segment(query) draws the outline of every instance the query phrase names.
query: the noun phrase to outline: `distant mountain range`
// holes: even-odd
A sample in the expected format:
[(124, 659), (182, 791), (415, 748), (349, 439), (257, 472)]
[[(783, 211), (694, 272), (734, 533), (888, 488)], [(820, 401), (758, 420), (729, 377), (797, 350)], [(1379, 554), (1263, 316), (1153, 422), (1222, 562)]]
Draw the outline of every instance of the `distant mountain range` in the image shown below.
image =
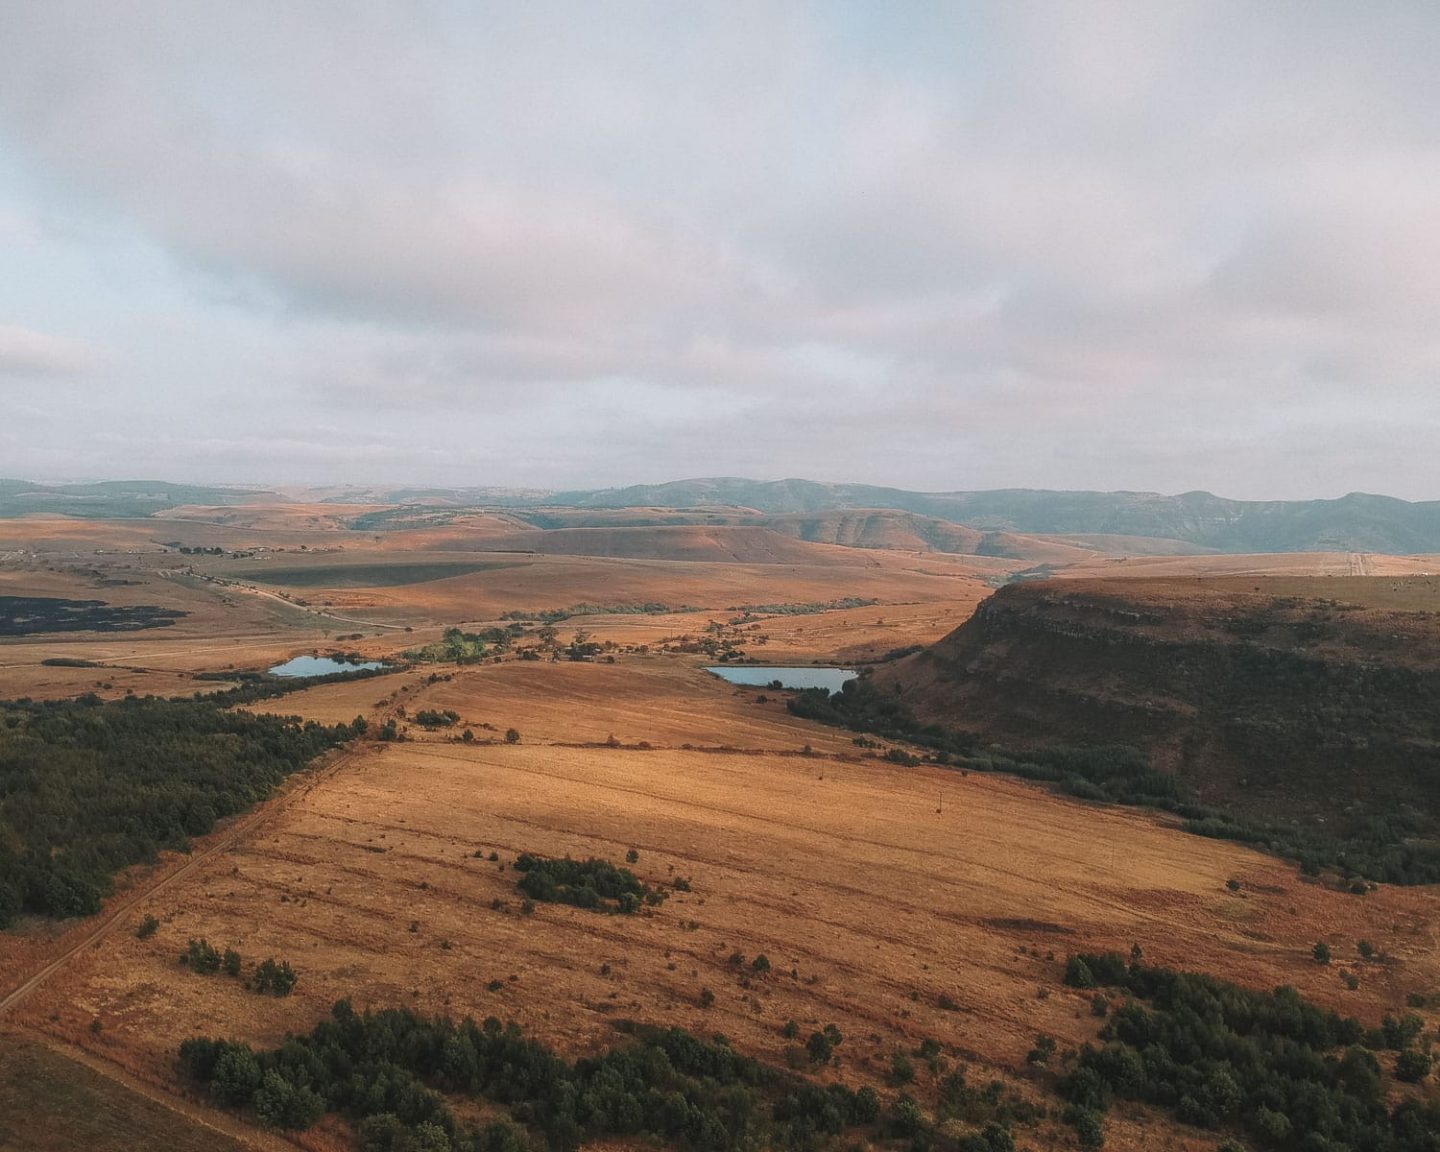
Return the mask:
[(862, 508), (897, 509), (986, 531), (998, 530), (1045, 535), (1112, 535), (1167, 539), (1228, 553), (1317, 551), (1347, 551), (1410, 554), (1440, 551), (1440, 501), (1414, 503), (1388, 497), (1355, 493), (1333, 500), (1287, 501), (1239, 501), (1197, 491), (1174, 496), (1140, 492), (1073, 492), (1015, 489), (969, 492), (927, 493), (855, 484), (828, 484), (802, 480), (764, 482), (723, 477), (608, 490), (561, 492), (549, 497), (552, 503), (582, 507), (683, 507), (736, 505), (771, 514)]
[(1440, 552), (1440, 501), (1415, 502), (1357, 493), (1331, 500), (1242, 502), (1199, 491), (1174, 496), (1142, 492), (1073, 492), (1020, 489), (930, 493), (858, 484), (831, 484), (798, 479), (759, 481), (736, 478), (707, 478), (611, 489), (562, 491), (507, 488), (328, 488), (282, 494), (262, 489), (170, 484), (156, 481), (119, 481), (77, 485), (47, 485), (0, 479), (0, 516), (55, 513), (91, 518), (140, 517), (183, 504), (220, 505), (281, 501), (529, 508), (749, 510), (766, 516), (810, 514), (859, 509), (897, 510), (985, 532), (1011, 532), (1031, 535), (1137, 537), (1228, 553), (1334, 551), (1412, 554)]

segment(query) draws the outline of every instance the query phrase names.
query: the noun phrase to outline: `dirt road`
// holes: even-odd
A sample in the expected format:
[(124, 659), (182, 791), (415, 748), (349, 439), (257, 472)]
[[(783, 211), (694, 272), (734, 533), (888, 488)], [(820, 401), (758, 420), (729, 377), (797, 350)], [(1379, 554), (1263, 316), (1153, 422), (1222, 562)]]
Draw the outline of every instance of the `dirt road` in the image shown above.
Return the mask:
[(0, 1017), (15, 1007), (83, 950), (96, 944), (108, 935), (137, 907), (191, 873), (208, 860), (227, 850), (237, 841), (273, 818), (354, 759), (358, 753), (343, 749), (332, 756), (322, 768), (297, 776), (280, 794), (232, 824), (203, 849), (194, 853), (181, 865), (140, 888), (97, 917), (87, 931), (52, 960), (30, 976), (0, 999)]

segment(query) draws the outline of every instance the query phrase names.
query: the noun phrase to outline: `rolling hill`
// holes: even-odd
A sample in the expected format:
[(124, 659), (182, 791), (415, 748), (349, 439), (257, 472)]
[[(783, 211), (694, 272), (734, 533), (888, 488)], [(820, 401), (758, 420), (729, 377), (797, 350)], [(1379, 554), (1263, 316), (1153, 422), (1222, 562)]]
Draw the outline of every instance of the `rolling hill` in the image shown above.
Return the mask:
[(1026, 558), (1039, 556), (1038, 547), (1013, 537), (1050, 537), (1060, 548), (1147, 554), (1215, 551), (1220, 553), (1347, 552), (1410, 555), (1440, 552), (1440, 501), (1415, 502), (1359, 493), (1329, 500), (1241, 501), (1196, 491), (1173, 496), (1147, 492), (1054, 491), (1017, 489), (928, 493), (858, 484), (711, 478), (623, 488), (559, 492), (498, 488), (327, 488), (274, 493), (251, 489), (124, 481), (93, 484), (46, 485), (0, 480), (0, 518), (46, 513), (88, 518), (142, 517), (182, 505), (223, 506), (255, 502), (418, 507), (437, 520), (471, 511), (502, 509), (543, 528), (693, 524), (758, 526), (814, 542)]
[(1010, 584), (982, 603), (971, 619), (930, 648), (875, 672), (873, 683), (898, 693), (917, 718), (1020, 750), (1125, 744), (1144, 750), (1153, 766), (1177, 776), (1187, 796), (1253, 820), (1305, 825), (1347, 836), (1367, 835), (1377, 820), (1429, 837), (1440, 834), (1440, 579), (1252, 578), (1205, 581), (1083, 580)]

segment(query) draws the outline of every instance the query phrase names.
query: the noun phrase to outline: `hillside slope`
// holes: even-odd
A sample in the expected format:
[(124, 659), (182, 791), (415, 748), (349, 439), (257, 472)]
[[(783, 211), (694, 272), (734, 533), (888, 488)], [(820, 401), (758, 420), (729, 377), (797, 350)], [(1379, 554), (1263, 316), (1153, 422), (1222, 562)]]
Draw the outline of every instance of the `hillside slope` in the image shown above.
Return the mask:
[(1177, 541), (1225, 552), (1349, 551), (1406, 554), (1440, 551), (1440, 501), (1413, 503), (1389, 497), (1353, 493), (1337, 499), (1298, 501), (1242, 501), (1196, 491), (1173, 496), (1146, 492), (1049, 491), (1020, 489), (931, 493), (855, 484), (832, 484), (796, 479), (769, 482), (717, 477), (617, 489), (560, 493), (550, 498), (553, 503), (589, 507), (740, 505), (770, 514), (809, 513), (848, 508), (892, 508), (970, 526), (1028, 534), (1136, 536)]
[(865, 557), (854, 550), (821, 547), (760, 527), (738, 526), (702, 527), (697, 525), (623, 528), (564, 528), (482, 537), (465, 545), (471, 550), (528, 552), (545, 555), (562, 555), (625, 559), (754, 564), (865, 564)]
[(1147, 750), (1156, 766), (1176, 774), (1191, 797), (1253, 819), (1308, 824), (1348, 837), (1363, 832), (1371, 821), (1402, 819), (1431, 835), (1440, 827), (1440, 579), (1146, 581), (1134, 580), (1042, 582), (1007, 586), (979, 606), (972, 619), (929, 649), (876, 672), (876, 686), (897, 690), (917, 717), (1015, 747), (1130, 744)]

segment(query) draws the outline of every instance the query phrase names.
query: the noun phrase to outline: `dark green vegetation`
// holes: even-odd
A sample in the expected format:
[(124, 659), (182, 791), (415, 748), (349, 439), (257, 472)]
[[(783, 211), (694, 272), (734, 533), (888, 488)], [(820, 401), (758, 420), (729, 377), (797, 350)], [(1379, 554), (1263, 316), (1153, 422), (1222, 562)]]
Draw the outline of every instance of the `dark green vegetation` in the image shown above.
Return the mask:
[[(340, 1113), (358, 1126), (366, 1152), (424, 1149), (428, 1152), (507, 1152), (531, 1147), (532, 1133), (551, 1149), (572, 1150), (591, 1140), (645, 1138), (676, 1148), (725, 1152), (764, 1148), (813, 1149), (831, 1146), (848, 1133), (884, 1143), (889, 1136), (943, 1152), (1010, 1152), (1014, 1146), (1007, 1124), (1013, 1110), (1002, 1092), (969, 1090), (962, 1076), (951, 1076), (942, 1092), (942, 1114), (986, 1126), (958, 1140), (932, 1128), (916, 1104), (904, 1095), (883, 1111), (874, 1089), (818, 1084), (739, 1055), (720, 1036), (707, 1042), (679, 1029), (663, 1029), (623, 1022), (616, 1025), (626, 1040), (605, 1055), (569, 1063), (500, 1020), (424, 1018), (402, 1009), (359, 1015), (343, 1000), (309, 1035), (289, 1037), (279, 1049), (258, 1053), (239, 1043), (195, 1038), (180, 1046), (183, 1066), (222, 1106), (251, 1109), (261, 1122), (278, 1127), (307, 1128), (327, 1112)], [(510, 1118), (477, 1128), (459, 1120), (446, 1099), (478, 1100), (507, 1109)]]
[[(1347, 830), (1342, 824), (1332, 832), (1320, 826), (1273, 822), (1237, 814), (1234, 805), (1222, 808), (1198, 803), (1184, 780), (1153, 768), (1143, 751), (1127, 745), (1060, 745), (1022, 749), (982, 743), (977, 735), (918, 722), (900, 698), (863, 679), (847, 682), (838, 694), (815, 688), (792, 694), (787, 706), (794, 715), (931, 749), (936, 762), (970, 770), (1001, 772), (1054, 786), (1058, 790), (1081, 799), (1154, 808), (1179, 815), (1184, 830), (1197, 835), (1236, 841), (1298, 861), (1308, 874), (1331, 870), (1360, 893), (1366, 879), (1403, 885), (1440, 882), (1440, 846), (1414, 838), (1417, 831), (1430, 825), (1405, 814), (1375, 819)], [(903, 765), (916, 762), (901, 750), (890, 749), (886, 758)]]
[(553, 624), (575, 617), (601, 615), (658, 615), (696, 612), (704, 610), (693, 606), (683, 605), (673, 606), (658, 602), (645, 602), (608, 606), (586, 603), (575, 604), (565, 608), (559, 608), (505, 612), (501, 618), (505, 620), (533, 622)]
[[(213, 693), (206, 698), (221, 706), (232, 707), (280, 697), (295, 692), (323, 685), (368, 679), (391, 674), (402, 669), (404, 665), (387, 665), (380, 668), (357, 668), (317, 676), (291, 677), (276, 676), (266, 672), (243, 671), (199, 672), (192, 677), (197, 681), (240, 682), (234, 687)], [(363, 718), (357, 717), (358, 732), (363, 732), (365, 723)]]
[[(1358, 1022), (1318, 1009), (1286, 986), (1269, 993), (1253, 992), (1206, 976), (1178, 972), (1107, 954), (1071, 956), (1065, 981), (1076, 988), (1114, 987), (1130, 996), (1101, 1032), (1102, 1047), (1086, 1046), (1061, 1084), (1082, 1143), (1095, 1147), (1102, 1115), (1114, 1098), (1144, 1101), (1167, 1110), (1184, 1124), (1242, 1132), (1261, 1147), (1316, 1152), (1362, 1149), (1372, 1152), (1431, 1152), (1440, 1145), (1440, 1105), (1405, 1099), (1389, 1108), (1381, 1066), (1372, 1049), (1412, 1049), (1415, 1026), (1387, 1019), (1385, 1028), (1368, 1035)], [(1404, 1072), (1419, 1074), (1422, 1060), (1407, 1058)]]
[(518, 624), (502, 628), (489, 628), (474, 632), (467, 632), (455, 627), (446, 628), (440, 640), (420, 648), (406, 651), (402, 654), (406, 659), (418, 662), (452, 662), (463, 665), (479, 663), (488, 657), (492, 649), (498, 652), (507, 650), (514, 638), (523, 631)]
[(257, 993), (279, 997), (289, 996), (298, 980), (297, 974), (287, 961), (276, 962), (273, 958), (267, 958), (257, 965), (251, 985)]
[[(1330, 868), (1362, 893), (1364, 879), (1403, 884), (1440, 882), (1440, 847), (1412, 837), (1422, 825), (1406, 815), (1374, 820), (1358, 828), (1329, 832), (1319, 827), (1246, 818), (1232, 809), (1199, 804), (1183, 780), (1153, 768), (1143, 751), (1127, 745), (1061, 745), (1024, 749), (982, 743), (978, 735), (920, 723), (900, 698), (863, 679), (847, 682), (838, 694), (815, 688), (794, 693), (786, 705), (794, 715), (931, 749), (936, 762), (970, 770), (1000, 772), (1051, 785), (1076, 798), (1160, 809), (1180, 816), (1184, 830), (1197, 835), (1237, 841), (1299, 861), (1305, 871), (1314, 875)], [(891, 749), (886, 757), (899, 764), (916, 762), (900, 750)]]
[(192, 837), (207, 833), (219, 819), (241, 812), (268, 795), (286, 776), (357, 732), (353, 725), (323, 726), (311, 722), (225, 710), (243, 688), (216, 697), (188, 699), (132, 698), (106, 704), (91, 695), (68, 701), (0, 703), (0, 928), (22, 913), (56, 917), (93, 914), (111, 889), (112, 875), (129, 866), (153, 860), (161, 848), (183, 849)]
[(422, 726), (429, 729), (454, 726), (460, 719), (459, 714), (453, 710), (439, 710), (425, 709), (415, 713), (413, 719)]
[(190, 1122), (183, 1114), (151, 1100), (109, 1078), (17, 1034), (0, 1035), (0, 1148), (17, 1152), (126, 1152), (162, 1148), (169, 1152), (243, 1152), (247, 1148), (212, 1128)]
[[(895, 699), (838, 704), (853, 725), (870, 717), (898, 737), (912, 730), (934, 747), (1001, 749), (996, 759), (1040, 763), (1073, 758), (1073, 749), (1119, 745), (1140, 750), (1102, 772), (1074, 771), (1089, 784), (1069, 783), (1077, 795), (1159, 804), (1179, 812), (1192, 832), (1254, 843), (1297, 858), (1307, 865), (1401, 884), (1440, 880), (1440, 613), (1394, 610), (1395, 581), (1072, 581), (1008, 586), (980, 605), (972, 619), (929, 649), (873, 673), (876, 695)], [(1417, 580), (1407, 595), (1440, 609), (1440, 587)], [(1386, 605), (1373, 607), (1314, 594), (1339, 588)], [(944, 740), (953, 718), (968, 734)]]
[(759, 615), (773, 615), (786, 616), (819, 614), (831, 611), (865, 607), (879, 604), (880, 600), (855, 597), (847, 597), (825, 602), (759, 604), (732, 606), (728, 611), (744, 613), (744, 617)]
[(292, 587), (355, 588), (390, 587), (424, 583), (485, 571), (497, 570), (515, 566), (512, 561), (470, 561), (313, 565), (288, 568), (257, 568), (244, 570), (244, 578), (256, 583)]
[(366, 532), (411, 530), (444, 526), (453, 522), (456, 518), (476, 509), (406, 504), (400, 507), (381, 509), (361, 514), (347, 522), (347, 526), (353, 531)]
[(177, 484), (155, 481), (112, 481), (84, 484), (44, 485), (20, 480), (0, 480), (0, 519), (41, 513), (88, 519), (141, 518), (181, 505), (223, 506), (243, 503), (252, 498), (271, 495), (260, 491)]
[(522, 874), (517, 885), (520, 891), (531, 899), (543, 902), (569, 904), (580, 908), (607, 912), (634, 913), (644, 904), (656, 905), (663, 901), (665, 895), (640, 882), (629, 870), (595, 858), (579, 861), (568, 859), (546, 859), (525, 852), (515, 861), (514, 869)]
[(20, 636), (49, 633), (86, 631), (107, 632), (126, 632), (170, 626), (177, 620), (186, 616), (186, 612), (154, 606), (119, 607), (99, 600), (76, 600), (46, 597), (0, 596), (0, 636)]
[[(205, 939), (191, 938), (179, 959), (179, 963), (198, 975), (213, 975), (221, 972), (230, 977), (239, 978), (243, 970), (243, 959), (237, 951), (228, 947), (222, 954)], [(299, 978), (287, 960), (278, 962), (273, 958), (267, 958), (256, 966), (251, 980), (245, 986), (259, 994), (279, 997), (289, 996)]]

